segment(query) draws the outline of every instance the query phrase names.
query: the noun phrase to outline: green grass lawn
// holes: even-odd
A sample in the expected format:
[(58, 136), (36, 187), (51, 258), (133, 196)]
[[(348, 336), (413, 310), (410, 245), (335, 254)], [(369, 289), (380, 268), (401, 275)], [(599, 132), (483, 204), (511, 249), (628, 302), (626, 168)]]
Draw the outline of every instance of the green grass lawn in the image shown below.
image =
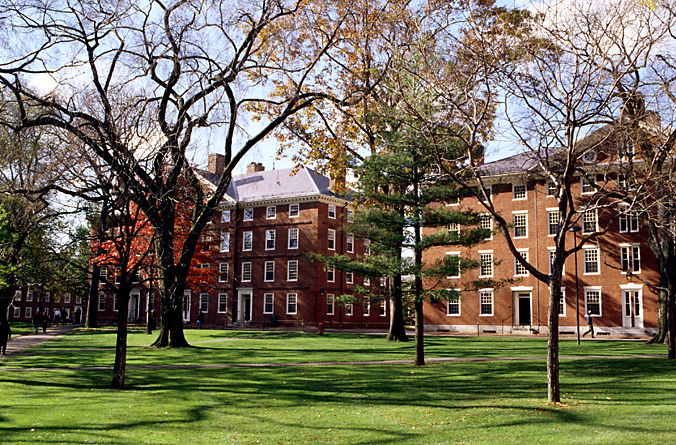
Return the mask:
[[(627, 444), (674, 443), (673, 420), (676, 416), (676, 377), (674, 363), (662, 358), (666, 348), (627, 341), (586, 341), (579, 347), (572, 341), (561, 341), (561, 355), (657, 355), (653, 357), (561, 360), (562, 405), (547, 405), (545, 360), (429, 364), (420, 368), (409, 365), (352, 365), (178, 369), (128, 369), (126, 390), (109, 390), (110, 370), (81, 370), (78, 365), (112, 365), (114, 334), (109, 331), (79, 331), (34, 348), (35, 355), (10, 356), (0, 362), (0, 368), (71, 366), (72, 370), (0, 371), (0, 443), (7, 443), (222, 444), (276, 444), (281, 443), (390, 444), (519, 443), (528, 444)], [(280, 363), (412, 359), (413, 344), (385, 342), (381, 336), (291, 334), (277, 335), (267, 332), (215, 331), (187, 331), (188, 340), (197, 347), (180, 350), (129, 349), (129, 365)], [(427, 337), (426, 357), (545, 357), (545, 339), (463, 338)], [(155, 337), (133, 332), (129, 345), (147, 344)]]

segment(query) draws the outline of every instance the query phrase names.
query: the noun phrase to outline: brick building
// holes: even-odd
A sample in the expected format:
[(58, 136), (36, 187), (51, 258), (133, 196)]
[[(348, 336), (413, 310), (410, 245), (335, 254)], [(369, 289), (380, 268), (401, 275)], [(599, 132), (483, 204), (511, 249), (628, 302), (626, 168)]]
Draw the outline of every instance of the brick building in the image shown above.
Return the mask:
[[(607, 232), (586, 244), (577, 256), (570, 255), (565, 264), (559, 322), (561, 333), (576, 333), (576, 303), (579, 304), (579, 318), (581, 329), (586, 330), (586, 311), (592, 311), (595, 328), (601, 333), (655, 333), (657, 325), (657, 294), (646, 283), (658, 283), (656, 262), (647, 244), (647, 230), (636, 215), (622, 212), (619, 202), (607, 202), (585, 213), (577, 224), (581, 230), (578, 235), (567, 234), (567, 248), (571, 248), (575, 238), (608, 227)], [(480, 262), (481, 267), (449, 278), (462, 290), (463, 278), (514, 278), (518, 283), (497, 288), (462, 291), (459, 299), (452, 301), (425, 302), (424, 312), (428, 328), (464, 332), (495, 332), (499, 333), (546, 332), (549, 291), (547, 285), (535, 279), (514, 259), (503, 236), (497, 233), (479, 245), (469, 249), (431, 248), (426, 257), (427, 262), (444, 255), (466, 255)], [(512, 225), (511, 229), (516, 248), (540, 271), (547, 272), (554, 243), (554, 234), (558, 226), (558, 203), (546, 181), (525, 173), (535, 167), (526, 153), (483, 165), (488, 174), (484, 178), (495, 206)], [(606, 181), (618, 181), (618, 174), (600, 168), (588, 157), (587, 169), (601, 186)], [(573, 189), (577, 203), (595, 190), (579, 175)], [(481, 213), (487, 212), (476, 198), (470, 197), (449, 205), (473, 209)], [(482, 223), (485, 228), (494, 229), (492, 218), (487, 213)], [(460, 230), (457, 226), (445, 230)]]
[(32, 318), (38, 311), (44, 314), (45, 312), (52, 318), (55, 310), (59, 309), (64, 319), (69, 322), (75, 322), (80, 321), (78, 319), (72, 320), (75, 313), (83, 314), (84, 308), (82, 295), (72, 295), (69, 293), (64, 293), (45, 291), (36, 291), (29, 288), (15, 288), (13, 300), (8, 308), (7, 315), (8, 320), (13, 321), (21, 321), (30, 322)]

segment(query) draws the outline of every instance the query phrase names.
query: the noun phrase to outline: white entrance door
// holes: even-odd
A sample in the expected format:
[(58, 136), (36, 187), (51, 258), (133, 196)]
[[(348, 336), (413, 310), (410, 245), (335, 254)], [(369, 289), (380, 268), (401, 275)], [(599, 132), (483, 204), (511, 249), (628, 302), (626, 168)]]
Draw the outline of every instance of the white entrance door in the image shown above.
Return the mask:
[(133, 290), (130, 294), (129, 306), (128, 309), (128, 320), (133, 321), (137, 321), (139, 316), (140, 298), (140, 290)]
[(641, 290), (623, 290), (623, 326), (629, 328), (643, 328), (643, 319), (642, 294)]
[(251, 321), (252, 295), (252, 290), (238, 290), (237, 311), (237, 321)]
[(191, 297), (191, 290), (184, 290), (183, 303), (183, 321), (185, 322), (189, 322), (190, 320)]

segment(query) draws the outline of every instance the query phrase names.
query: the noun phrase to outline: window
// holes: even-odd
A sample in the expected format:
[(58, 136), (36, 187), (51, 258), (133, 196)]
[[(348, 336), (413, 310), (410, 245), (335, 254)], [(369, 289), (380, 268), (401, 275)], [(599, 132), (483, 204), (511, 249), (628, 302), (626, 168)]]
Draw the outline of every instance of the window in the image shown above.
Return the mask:
[(479, 270), (479, 277), (493, 277), (493, 255), (492, 251), (489, 252), (479, 252), (480, 265)]
[(251, 251), (252, 249), (253, 237), (253, 232), (251, 231), (247, 231), (243, 233), (243, 251)]
[[(22, 297), (22, 291), (20, 290), (16, 290), (14, 297), (14, 301), (21, 301)], [(25, 300), (28, 301), (28, 298)]]
[(29, 318), (28, 319), (32, 318), (32, 307), (29, 306), (25, 308), (25, 318)]
[(44, 299), (45, 302), (48, 303), (50, 302), (50, 292), (45, 292)]
[(516, 238), (524, 238), (528, 236), (527, 231), (527, 213), (517, 213), (513, 214), (514, 236)]
[(599, 248), (583, 248), (584, 254), (584, 274), (597, 274), (600, 272), (599, 263)]
[(363, 277), (363, 286), (370, 286), (371, 282), (370, 283), (370, 278), (368, 277)]
[(99, 274), (100, 278), (104, 279), (104, 280), (106, 279), (108, 274), (106, 273), (108, 272), (107, 268), (103, 267), (100, 270)]
[(266, 210), (266, 219), (276, 219), (276, 206), (268, 206)]
[(266, 250), (274, 250), (275, 248), (275, 243), (276, 231), (274, 230), (266, 230)]
[(351, 303), (349, 303), (345, 305), (345, 310), (346, 316), (352, 316), (353, 314), (353, 304)]
[(513, 200), (525, 200), (527, 197), (527, 192), (526, 185), (522, 184), (516, 185), (512, 184), (513, 194)]
[(460, 299), (459, 295), (455, 295), (457, 296), (450, 297), (447, 301), (447, 316), (457, 316), (461, 315), (460, 308)]
[(486, 199), (487, 197), (489, 201), (490, 200), (492, 193), (492, 188), (490, 187), (484, 187), (483, 190), (483, 194), (480, 190), (478, 191), (479, 199), (482, 201), (486, 201)]
[(352, 209), (348, 209), (347, 212), (347, 222), (349, 223), (353, 223), (354, 221), (354, 212)]
[(591, 209), (585, 211), (583, 215), (583, 234), (587, 234), (592, 233), (597, 231), (597, 209)]
[(559, 316), (561, 316), (565, 317), (565, 310), (566, 306), (565, 301), (565, 287), (562, 287), (561, 290), (560, 299), (559, 312)]
[(581, 192), (582, 194), (586, 194), (593, 193), (595, 190), (595, 180), (592, 175), (592, 177), (586, 177), (582, 176), (581, 179)]
[(584, 287), (585, 299), (585, 313), (589, 313), (591, 311), (591, 316), (601, 316), (601, 287)]
[(335, 298), (333, 294), (328, 294), (327, 297), (327, 302), (326, 300), (327, 308), (326, 306), (327, 315), (334, 315), (335, 307)]
[(200, 310), (205, 313), (209, 312), (208, 311), (208, 302), (209, 298), (208, 297), (208, 293), (200, 293)]
[(558, 233), (559, 227), (559, 211), (557, 210), (547, 211), (548, 219), (548, 236), (554, 236)]
[(493, 316), (493, 290), (479, 290), (480, 304), (480, 316)]
[(325, 271), (327, 271), (327, 282), (335, 282), (335, 268), (329, 268)]
[(335, 250), (335, 241), (336, 231), (332, 229), (328, 229), (328, 249), (331, 250)]
[(244, 210), (244, 221), (253, 221), (254, 217), (254, 210), (253, 208), (249, 208)]
[(491, 233), (484, 239), (492, 239), (492, 228), (493, 230), (492, 223), (492, 218), (490, 214), (481, 214), (480, 217), (479, 228), (491, 231)]
[(270, 293), (266, 293), (265, 295), (264, 293), (264, 309), (263, 313), (266, 314), (272, 314), (274, 310), (274, 294)]
[(229, 252), (230, 237), (230, 233), (228, 232), (221, 232), (221, 236), (220, 249), (221, 252)]
[[(528, 271), (515, 257), (514, 260), (514, 276), (517, 277), (524, 277), (529, 275)], [(520, 250), (518, 251), (524, 259), (526, 261), (528, 261), (528, 251), (526, 250)]]
[(387, 315), (387, 300), (382, 300), (379, 306), (379, 316), (384, 317), (388, 316)]
[(13, 317), (16, 318), (20, 318), (21, 310), (21, 308), (19, 307), (15, 307), (13, 313)]
[(336, 209), (335, 205), (329, 205), (328, 208), (328, 218), (335, 219), (336, 217)]
[(219, 293), (218, 296), (218, 313), (226, 313), (227, 311), (227, 293)]
[[(28, 302), (32, 302), (34, 297), (33, 296), (33, 291), (28, 291), (26, 297), (26, 301)], [(17, 290), (18, 293), (22, 292), (19, 290)]]
[(299, 229), (297, 228), (291, 228), (288, 232), (288, 248), (291, 249), (297, 249), (299, 245)]
[(354, 276), (353, 272), (346, 272), (346, 284), (353, 284)]
[(363, 309), (363, 316), (370, 316), (370, 299), (369, 297), (365, 297), (364, 296), (362, 305)]
[(266, 282), (270, 282), (274, 281), (274, 275), (275, 265), (274, 261), (266, 261), (265, 264), (265, 274), (264, 281)]
[(249, 282), (251, 281), (252, 273), (252, 263), (250, 262), (245, 262), (243, 263), (242, 264), (242, 281), (245, 282)]
[(631, 272), (632, 273), (641, 273), (640, 250), (640, 246), (637, 244), (633, 244), (631, 245), (621, 245), (621, 269), (623, 273)]
[(458, 195), (454, 195), (456, 196), (449, 197), (445, 205), (450, 206), (454, 206), (459, 205), (460, 200)]
[(60, 295), (55, 295), (54, 298), (54, 302), (56, 303), (60, 303)]
[(346, 248), (348, 253), (353, 253), (354, 251), (354, 236), (352, 235), (347, 235), (346, 240)]
[(297, 294), (295, 293), (290, 293), (288, 294), (287, 295), (287, 314), (296, 314), (297, 312)]
[(75, 304), (79, 305), (82, 304), (82, 297), (78, 295), (79, 296), (76, 296), (75, 300)]
[(219, 282), (226, 282), (228, 281), (229, 269), (229, 264), (227, 263), (219, 263)]
[(449, 223), (447, 227), (447, 231), (450, 233), (453, 233), (459, 235), (460, 233), (460, 224), (456, 222), (451, 222), (453, 223)]
[(291, 204), (289, 207), (289, 217), (293, 218), (299, 216), (299, 204)]
[(114, 312), (118, 312), (119, 310), (119, 299), (118, 295), (114, 295), (113, 298), (114, 301), (113, 306), (113, 310)]
[[(551, 274), (553, 269), (553, 265), (555, 258), (556, 253), (555, 249), (557, 249), (555, 247), (552, 247), (548, 248), (549, 269), (549, 274)], [(562, 270), (562, 275), (565, 275), (565, 265), (564, 263)]]
[(210, 264), (208, 263), (202, 263), (200, 266), (201, 269), (210, 269)]
[(363, 242), (364, 248), (364, 254), (365, 256), (369, 256), (371, 254), (370, 247), (370, 240), (366, 239), (365, 238)]
[(460, 252), (447, 252), (447, 263), (449, 267), (453, 265), (455, 269), (450, 271), (450, 273), (447, 278), (461, 278), (460, 263)]
[(298, 261), (296, 260), (290, 260), (287, 264), (287, 281), (297, 281), (298, 279)]
[[(137, 284), (140, 283), (140, 275), (138, 271), (137, 271), (132, 274), (132, 282), (133, 284)], [(206, 264), (207, 267), (205, 268), (209, 268), (209, 264)], [(204, 264), (202, 265), (203, 267), (201, 268), (204, 268)]]
[(557, 188), (555, 183), (550, 181), (548, 181), (546, 187), (546, 195), (549, 196), (556, 196)]
[(621, 213), (619, 217), (619, 229), (620, 233), (635, 232), (639, 232), (639, 223), (638, 212), (631, 210), (626, 210), (620, 209)]
[(231, 221), (230, 214), (230, 210), (223, 210), (221, 214), (221, 223), (228, 223)]
[(121, 269), (120, 267), (116, 267), (115, 270), (114, 284), (120, 284), (121, 282), (122, 277), (121, 276)]
[(70, 304), (71, 296), (68, 292), (66, 295), (65, 293), (64, 299), (64, 303), (66, 304)]

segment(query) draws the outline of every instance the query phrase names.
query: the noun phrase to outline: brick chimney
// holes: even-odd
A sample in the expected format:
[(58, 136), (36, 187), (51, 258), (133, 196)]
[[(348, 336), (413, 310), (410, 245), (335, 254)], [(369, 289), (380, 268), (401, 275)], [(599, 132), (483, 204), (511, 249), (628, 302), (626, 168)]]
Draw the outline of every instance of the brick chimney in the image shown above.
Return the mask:
[(220, 176), (223, 173), (224, 169), (225, 160), (225, 156), (221, 154), (208, 154), (208, 163), (207, 170), (210, 172)]
[(252, 162), (251, 164), (247, 165), (247, 174), (252, 173), (265, 171), (265, 168), (262, 163), (260, 163)]

